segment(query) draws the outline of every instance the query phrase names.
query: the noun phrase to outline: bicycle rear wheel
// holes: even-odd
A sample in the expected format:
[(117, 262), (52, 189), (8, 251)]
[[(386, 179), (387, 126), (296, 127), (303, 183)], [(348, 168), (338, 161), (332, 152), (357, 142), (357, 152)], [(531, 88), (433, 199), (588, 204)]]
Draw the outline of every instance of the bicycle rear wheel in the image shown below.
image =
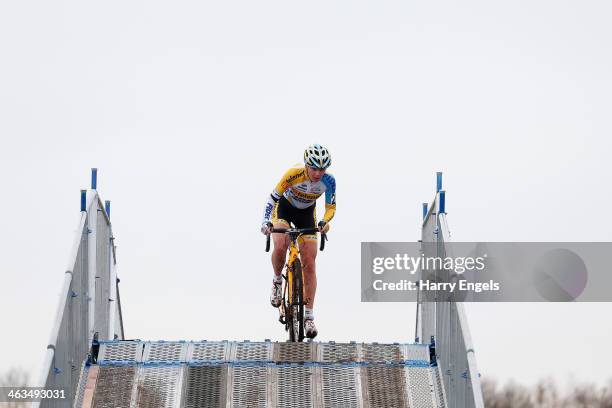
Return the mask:
[(300, 260), (296, 259), (293, 264), (292, 277), (292, 299), (290, 300), (291, 314), (291, 324), (289, 328), (290, 334), (290, 341), (297, 342), (303, 341), (304, 337), (304, 327), (303, 323), (304, 313), (302, 268)]

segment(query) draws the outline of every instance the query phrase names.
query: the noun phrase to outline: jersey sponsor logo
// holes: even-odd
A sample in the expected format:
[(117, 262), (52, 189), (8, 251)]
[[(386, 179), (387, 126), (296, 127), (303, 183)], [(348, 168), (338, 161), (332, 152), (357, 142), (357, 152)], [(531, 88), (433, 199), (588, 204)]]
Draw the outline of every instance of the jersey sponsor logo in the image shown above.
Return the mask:
[(273, 205), (269, 203), (268, 203), (265, 209), (264, 219), (269, 220), (273, 209)]
[(305, 193), (322, 194), (324, 190), (321, 189), (320, 185), (311, 183), (309, 182), (306, 182), (302, 183), (291, 186), (292, 189), (301, 191)]
[(301, 197), (295, 194), (290, 190), (285, 193), (285, 198), (286, 196), (287, 200), (293, 204), (300, 203), (300, 204), (304, 204), (304, 207), (297, 207), (300, 208), (304, 208), (309, 206), (316, 202), (316, 199), (310, 199)]
[(315, 194), (305, 193), (298, 190), (292, 189), (292, 191), (291, 191), (294, 196), (304, 199), (312, 201), (316, 200), (322, 194)]
[(285, 184), (289, 184), (293, 181), (294, 181), (299, 178), (303, 176), (304, 175), (304, 171), (302, 171), (298, 173), (289, 177), (285, 180)]
[(291, 195), (290, 197), (290, 201), (293, 201), (305, 204), (312, 204), (313, 202), (313, 200), (304, 199), (296, 196), (295, 195)]
[(334, 204), (335, 206), (336, 202), (336, 194), (334, 194), (336, 193), (332, 194), (331, 199), (331, 204)]

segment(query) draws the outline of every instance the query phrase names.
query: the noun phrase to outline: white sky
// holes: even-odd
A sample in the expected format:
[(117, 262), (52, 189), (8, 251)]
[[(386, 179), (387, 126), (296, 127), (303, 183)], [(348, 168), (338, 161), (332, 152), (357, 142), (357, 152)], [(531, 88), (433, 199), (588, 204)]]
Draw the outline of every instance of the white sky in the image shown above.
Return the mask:
[[(89, 185), (89, 167), (100, 167), (99, 188), (103, 198), (113, 200), (112, 217), (117, 241), (126, 332), (131, 339), (285, 339), (268, 300), (271, 271), (259, 225), (265, 199), (286, 168), (301, 159), (303, 147), (315, 141), (326, 145), (333, 154), (332, 174), (336, 175), (338, 208), (326, 251), (320, 255), (316, 316), (321, 340), (413, 341), (414, 304), (361, 304), (359, 288), (360, 241), (413, 241), (419, 239), (422, 201), (433, 199), (436, 170), (444, 170), (450, 228), (456, 241), (611, 241), (612, 223), (609, 218), (612, 85), (612, 3), (603, 1), (429, 2), (245, 2), (80, 2), (8, 1), (0, 3), (0, 305), (2, 326), (0, 370), (19, 365), (38, 378), (79, 213), (79, 189)], [(612, 304), (512, 304), (467, 304), (480, 372), (483, 376), (528, 383), (544, 377), (602, 382), (611, 376)]]

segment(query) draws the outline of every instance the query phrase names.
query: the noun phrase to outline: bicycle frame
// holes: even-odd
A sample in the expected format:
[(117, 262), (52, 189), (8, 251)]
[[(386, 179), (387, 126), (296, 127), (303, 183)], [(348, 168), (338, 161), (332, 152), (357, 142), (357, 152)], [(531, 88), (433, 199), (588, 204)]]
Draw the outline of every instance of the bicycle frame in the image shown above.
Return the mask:
[[(288, 249), (289, 255), (287, 262), (285, 266), (286, 272), (284, 289), (283, 294), (283, 300), (279, 308), (280, 317), (279, 321), (284, 324), (287, 331), (289, 331), (291, 341), (302, 341), (303, 337), (303, 326), (302, 308), (308, 304), (308, 299), (304, 299), (304, 288), (303, 269), (299, 267), (299, 273), (302, 274), (296, 282), (298, 290), (302, 293), (294, 294), (294, 272), (296, 272), (294, 266), (297, 259), (299, 259), (299, 251), (297, 241), (302, 235), (309, 234), (313, 234), (319, 232), (318, 228), (298, 229), (272, 228), (272, 233), (283, 233), (289, 236), (290, 242)], [(323, 251), (325, 246), (326, 234), (321, 233), (321, 241), (320, 250)], [(267, 235), (266, 252), (270, 250), (270, 235)], [(295, 328), (298, 327), (297, 334)]]
[(294, 299), (292, 291), (293, 285), (293, 266), (295, 261), (299, 256), (299, 251), (297, 246), (293, 240), (291, 240), (289, 248), (289, 257), (287, 261), (286, 267), (287, 271), (287, 284), (284, 288), (288, 288), (288, 299), (292, 304)]

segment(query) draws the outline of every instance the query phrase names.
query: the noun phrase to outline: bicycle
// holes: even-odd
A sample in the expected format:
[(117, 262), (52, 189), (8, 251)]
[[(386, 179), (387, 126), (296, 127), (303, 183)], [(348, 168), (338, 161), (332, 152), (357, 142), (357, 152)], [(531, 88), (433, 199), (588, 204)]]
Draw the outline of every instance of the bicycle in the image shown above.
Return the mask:
[[(315, 234), (320, 231), (316, 228), (307, 228), (303, 229), (289, 228), (272, 228), (271, 233), (283, 233), (288, 235), (290, 239), (289, 252), (289, 257), (285, 269), (286, 273), (282, 275), (283, 279), (283, 299), (279, 308), (279, 321), (285, 325), (285, 330), (289, 332), (289, 341), (294, 342), (302, 342), (304, 338), (304, 308), (307, 303), (304, 299), (303, 286), (303, 274), (301, 261), (299, 255), (299, 251), (296, 242), (301, 235), (311, 234)], [(324, 251), (325, 243), (327, 237), (325, 233), (321, 233), (320, 251)], [(271, 234), (268, 234), (266, 242), (266, 252), (269, 252), (270, 246), (270, 238)]]

